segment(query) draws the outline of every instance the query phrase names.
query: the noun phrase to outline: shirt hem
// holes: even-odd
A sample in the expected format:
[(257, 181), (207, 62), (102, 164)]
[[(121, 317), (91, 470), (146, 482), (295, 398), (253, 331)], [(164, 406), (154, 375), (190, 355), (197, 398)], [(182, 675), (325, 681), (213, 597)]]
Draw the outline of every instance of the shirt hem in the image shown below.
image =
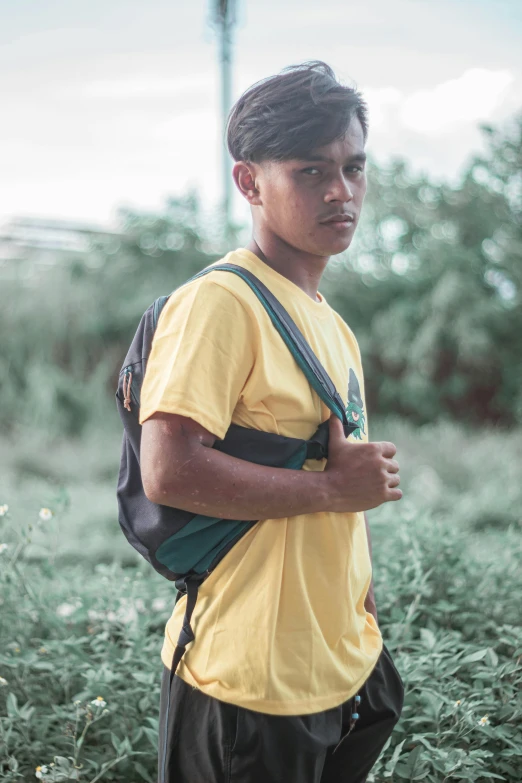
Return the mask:
[[(337, 707), (352, 698), (364, 684), (373, 671), (383, 650), (383, 641), (381, 635), (379, 648), (375, 658), (362, 675), (348, 691), (313, 700), (295, 700), (283, 702), (274, 700), (258, 699), (227, 699), (209, 692), (206, 688), (200, 686), (191, 675), (183, 661), (180, 662), (175, 676), (179, 676), (183, 681), (212, 698), (250, 710), (267, 714), (286, 716), (292, 716), (319, 713)], [(163, 664), (170, 670), (172, 661), (172, 655), (168, 655), (165, 644), (160, 654)]]

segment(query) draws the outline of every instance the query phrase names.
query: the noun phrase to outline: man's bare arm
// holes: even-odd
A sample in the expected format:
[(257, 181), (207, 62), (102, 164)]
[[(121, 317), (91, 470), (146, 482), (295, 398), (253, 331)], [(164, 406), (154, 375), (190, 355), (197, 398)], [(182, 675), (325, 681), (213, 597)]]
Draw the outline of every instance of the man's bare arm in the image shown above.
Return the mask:
[(398, 465), (392, 458), (396, 450), (393, 444), (387, 442), (354, 444), (346, 441), (340, 420), (333, 415), (330, 421), (329, 459), (325, 471), (303, 471), (263, 466), (229, 456), (213, 448), (216, 437), (192, 419), (174, 414), (157, 412), (143, 423), (141, 442), (141, 473), (145, 494), (151, 501), (198, 514), (226, 519), (253, 520), (284, 517), (327, 511), (346, 513), (369, 509), (388, 501), (400, 499)]
[(326, 487), (320, 485), (318, 473), (263, 466), (230, 456), (213, 448), (215, 436), (193, 420), (177, 415), (158, 412), (144, 422), (142, 429), (141, 452), (141, 470), (144, 489), (148, 498), (154, 502), (204, 515), (225, 519), (253, 520), (285, 517), (325, 510), (328, 504), (325, 494)]

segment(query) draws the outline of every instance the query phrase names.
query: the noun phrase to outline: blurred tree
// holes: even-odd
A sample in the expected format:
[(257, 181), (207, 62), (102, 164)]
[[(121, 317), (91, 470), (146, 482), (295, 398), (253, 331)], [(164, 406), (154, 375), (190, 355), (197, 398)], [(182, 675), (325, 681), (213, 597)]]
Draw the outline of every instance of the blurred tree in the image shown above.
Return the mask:
[(3, 282), (0, 312), (0, 332), (10, 338), (0, 341), (0, 359), (6, 371), (0, 378), (0, 393), (3, 403), (0, 413), (0, 429), (9, 430), (18, 424), (47, 427), (52, 433), (78, 435), (93, 419), (99, 421), (115, 415), (113, 394), (121, 365), (142, 313), (160, 295), (171, 292), (194, 273), (222, 255), (220, 226), (202, 217), (197, 193), (191, 192), (184, 196), (169, 199), (162, 214), (140, 214), (127, 210), (119, 210), (121, 232), (113, 236), (103, 233), (90, 235), (88, 252), (81, 257), (47, 266), (28, 261), (19, 265), (19, 276)]
[(449, 415), (475, 424), (488, 421), (507, 425), (522, 421), (522, 172), (522, 114), (505, 129), (482, 128), (489, 141), (487, 155), (473, 158), (459, 187), (431, 183), (426, 177), (411, 177), (404, 161), (395, 161), (387, 168), (370, 167), (368, 195), (356, 240), (348, 252), (333, 259), (327, 272), (325, 292), (332, 305), (342, 313), (357, 334), (364, 357), (368, 402), (374, 412), (395, 411), (414, 418), (420, 423)]

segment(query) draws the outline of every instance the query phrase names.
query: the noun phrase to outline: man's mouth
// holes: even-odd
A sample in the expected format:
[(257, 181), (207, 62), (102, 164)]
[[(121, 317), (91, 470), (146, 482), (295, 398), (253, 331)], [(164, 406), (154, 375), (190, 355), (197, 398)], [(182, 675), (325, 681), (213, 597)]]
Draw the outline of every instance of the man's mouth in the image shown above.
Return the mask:
[(355, 215), (352, 213), (345, 213), (341, 214), (335, 215), (325, 221), (322, 221), (322, 224), (331, 228), (338, 231), (345, 230), (352, 227), (355, 222)]

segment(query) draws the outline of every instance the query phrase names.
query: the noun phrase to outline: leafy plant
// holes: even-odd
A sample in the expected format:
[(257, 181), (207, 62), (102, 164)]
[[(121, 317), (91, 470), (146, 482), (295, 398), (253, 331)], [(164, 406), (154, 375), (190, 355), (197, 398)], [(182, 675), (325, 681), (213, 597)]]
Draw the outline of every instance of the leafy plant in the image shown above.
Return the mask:
[[(34, 515), (38, 521), (24, 525), (12, 519), (6, 505), (0, 506), (2, 624), (0, 638), (0, 773), (6, 783), (31, 780), (37, 772), (43, 781), (154, 781), (156, 773), (159, 694), (162, 667), (160, 655), (165, 622), (174, 603), (173, 587), (144, 564), (127, 568), (80, 559), (74, 564), (62, 562), (52, 543), (59, 536), (64, 503), (55, 498), (56, 506)], [(522, 762), (522, 627), (519, 595), (522, 588), (522, 550), (518, 526), (512, 525), (501, 531), (475, 533), (452, 517), (404, 499), (400, 504), (385, 504), (371, 514), (377, 604), (382, 632), (407, 688), (403, 715), (370, 776), (369, 783), (421, 780), (425, 783), (500, 780), (517, 783)], [(49, 533), (49, 556), (35, 560), (28, 556), (34, 529)]]

